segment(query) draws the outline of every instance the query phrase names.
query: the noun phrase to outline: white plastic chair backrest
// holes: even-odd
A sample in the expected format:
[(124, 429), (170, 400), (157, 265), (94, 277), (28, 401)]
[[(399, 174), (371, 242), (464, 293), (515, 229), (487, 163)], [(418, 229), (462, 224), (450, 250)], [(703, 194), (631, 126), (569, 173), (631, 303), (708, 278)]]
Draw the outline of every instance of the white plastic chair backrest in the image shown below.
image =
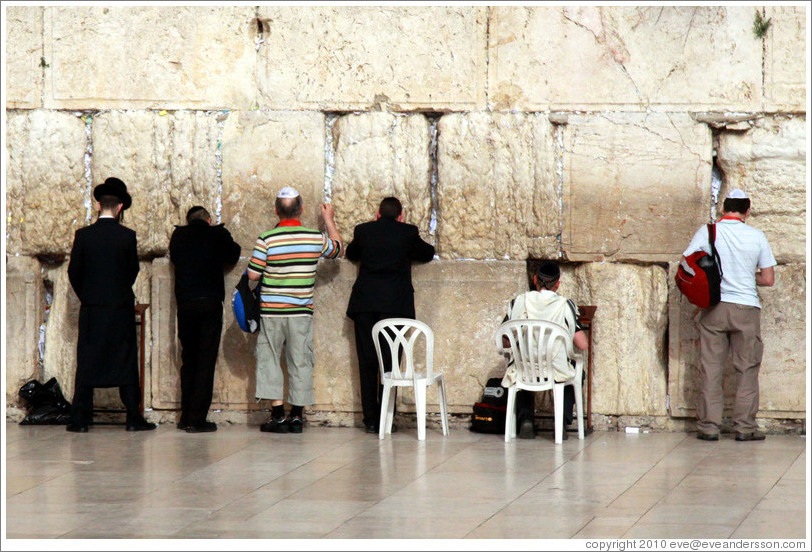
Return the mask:
[(495, 337), (497, 347), (504, 350), (503, 336), (509, 340), (509, 349), (513, 358), (517, 375), (517, 380), (523, 383), (533, 385), (552, 385), (554, 381), (554, 365), (555, 359), (562, 347), (565, 354), (570, 359), (573, 355), (572, 341), (565, 327), (549, 321), (527, 319), (506, 321), (497, 330)]
[[(422, 376), (415, 371), (414, 355), (416, 344), (422, 335), (425, 339), (425, 360), (426, 378), (431, 378), (433, 374), (433, 347), (434, 339), (433, 332), (428, 325), (417, 320), (405, 318), (390, 318), (379, 321), (373, 326), (372, 335), (377, 355), (382, 377), (384, 364), (383, 353), (380, 342), (381, 338), (388, 345), (392, 369), (390, 377), (396, 379), (415, 379)], [(399, 352), (403, 350), (403, 357), (401, 362)]]

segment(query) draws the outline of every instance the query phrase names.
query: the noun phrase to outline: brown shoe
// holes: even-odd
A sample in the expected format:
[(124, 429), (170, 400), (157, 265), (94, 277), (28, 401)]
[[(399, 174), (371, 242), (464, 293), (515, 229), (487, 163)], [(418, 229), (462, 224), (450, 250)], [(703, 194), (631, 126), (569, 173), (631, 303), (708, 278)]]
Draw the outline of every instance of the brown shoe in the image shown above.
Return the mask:
[(766, 435), (762, 432), (758, 431), (752, 431), (754, 432), (746, 433), (736, 432), (735, 441), (762, 441), (766, 439)]
[(697, 435), (697, 439), (707, 441), (718, 441), (719, 439), (719, 435), (718, 433), (712, 434), (704, 433), (698, 430)]

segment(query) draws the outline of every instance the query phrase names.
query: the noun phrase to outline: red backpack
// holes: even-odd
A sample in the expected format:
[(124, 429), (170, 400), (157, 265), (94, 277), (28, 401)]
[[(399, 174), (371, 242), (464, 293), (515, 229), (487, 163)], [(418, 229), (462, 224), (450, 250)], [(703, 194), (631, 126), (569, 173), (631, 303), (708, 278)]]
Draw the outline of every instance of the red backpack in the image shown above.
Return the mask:
[(721, 263), (715, 245), (715, 224), (707, 224), (711, 251), (710, 255), (702, 251), (695, 252), (680, 262), (675, 278), (677, 287), (691, 303), (701, 308), (706, 308), (719, 304), (721, 296), (720, 287), (722, 275)]

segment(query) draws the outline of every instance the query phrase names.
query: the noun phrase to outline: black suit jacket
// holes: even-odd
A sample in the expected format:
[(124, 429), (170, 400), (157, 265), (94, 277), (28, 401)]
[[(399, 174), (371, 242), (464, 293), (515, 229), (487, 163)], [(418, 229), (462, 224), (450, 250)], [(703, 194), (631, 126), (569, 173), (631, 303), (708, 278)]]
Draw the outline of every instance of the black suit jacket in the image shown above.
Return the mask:
[(222, 224), (210, 226), (205, 220), (192, 220), (187, 226), (178, 226), (173, 233), (169, 244), (170, 259), (175, 267), (175, 293), (178, 304), (194, 299), (205, 298), (214, 298), (224, 301), (224, 270), (227, 266), (236, 264), (239, 259), (240, 247), (232, 238), (231, 234)]
[(135, 297), (132, 288), (139, 271), (136, 232), (109, 218), (100, 218), (96, 223), (76, 231), (68, 268), (69, 280), (83, 306), (113, 306), (117, 307), (134, 306)]
[(414, 290), (411, 279), (411, 266), (413, 261), (426, 262), (432, 260), (435, 251), (433, 246), (421, 239), (416, 226), (399, 222), (389, 218), (381, 218), (376, 221), (360, 224), (355, 227), (353, 239), (346, 249), (346, 257), (353, 261), (360, 261), (360, 269), (350, 297), (347, 314), (352, 318), (355, 313), (368, 312), (379, 312), (414, 318), (415, 314), (414, 301)]

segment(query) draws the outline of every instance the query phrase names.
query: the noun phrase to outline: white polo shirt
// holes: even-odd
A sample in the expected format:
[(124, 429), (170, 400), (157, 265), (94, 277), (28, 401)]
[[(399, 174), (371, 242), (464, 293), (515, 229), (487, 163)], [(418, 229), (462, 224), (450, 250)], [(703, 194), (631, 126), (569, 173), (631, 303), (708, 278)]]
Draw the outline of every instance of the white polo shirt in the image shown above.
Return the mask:
[[(737, 219), (724, 218), (717, 222), (715, 245), (720, 258), (723, 274), (721, 284), (721, 301), (726, 302), (761, 307), (756, 288), (755, 275), (757, 270), (771, 267), (777, 264), (770, 246), (763, 232)], [(711, 254), (707, 228), (703, 226), (697, 231), (683, 255), (686, 257), (699, 250)]]

